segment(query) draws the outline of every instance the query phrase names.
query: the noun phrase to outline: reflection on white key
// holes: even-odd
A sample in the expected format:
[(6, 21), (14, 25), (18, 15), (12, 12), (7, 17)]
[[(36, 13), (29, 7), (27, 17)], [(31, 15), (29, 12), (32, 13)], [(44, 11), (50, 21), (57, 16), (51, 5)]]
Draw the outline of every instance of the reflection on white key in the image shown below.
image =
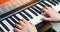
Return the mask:
[(18, 22), (18, 21), (13, 15), (12, 17), (13, 19)]
[(0, 27), (6, 32), (8, 31), (0, 24)]
[(44, 8), (38, 4), (35, 5), (41, 8)]
[(16, 14), (16, 15), (19, 19), (23, 19), (23, 18), (20, 14)]
[(2, 11), (3, 11), (3, 13), (7, 12), (5, 8), (3, 7), (5, 6), (1, 7)]
[(19, 1), (21, 0), (15, 0), (20, 7), (22, 4), (23, 3)]
[(31, 1), (29, 0), (22, 0), (26, 3), (29, 3)]
[(1, 21), (11, 30), (14, 28), (5, 20)]
[(13, 0), (12, 4), (13, 2), (14, 6), (15, 4), (17, 8), (19, 5)]
[(7, 11), (9, 11), (9, 6), (6, 4), (4, 7), (6, 10)]
[(3, 12), (1, 8), (0, 7), (0, 12)]
[(8, 18), (8, 20), (10, 20), (14, 25), (15, 23), (11, 20), (13, 19)]
[(12, 8), (10, 9), (14, 9), (18, 6), (17, 5), (14, 1), (12, 1), (7, 5), (10, 5), (8, 6)]
[(11, 6), (11, 10), (17, 7), (12, 3), (11, 5), (11, 3), (7, 5), (9, 5), (10, 8)]

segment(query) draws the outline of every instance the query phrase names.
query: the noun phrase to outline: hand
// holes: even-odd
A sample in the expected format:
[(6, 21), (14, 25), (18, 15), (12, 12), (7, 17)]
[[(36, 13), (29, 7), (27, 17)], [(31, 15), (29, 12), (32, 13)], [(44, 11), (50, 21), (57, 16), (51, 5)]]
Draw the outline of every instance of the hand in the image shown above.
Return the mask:
[[(60, 14), (52, 8), (50, 7), (46, 7), (42, 8), (42, 13), (46, 13), (43, 15), (45, 15), (42, 19), (41, 17), (42, 20), (53, 21), (60, 21)], [(46, 17), (47, 16), (49, 17)]]
[(29, 22), (24, 19), (23, 19), (19, 22), (18, 23), (20, 24), (16, 24), (16, 28), (14, 28), (14, 32), (37, 32), (35, 25), (34, 25), (30, 22)]

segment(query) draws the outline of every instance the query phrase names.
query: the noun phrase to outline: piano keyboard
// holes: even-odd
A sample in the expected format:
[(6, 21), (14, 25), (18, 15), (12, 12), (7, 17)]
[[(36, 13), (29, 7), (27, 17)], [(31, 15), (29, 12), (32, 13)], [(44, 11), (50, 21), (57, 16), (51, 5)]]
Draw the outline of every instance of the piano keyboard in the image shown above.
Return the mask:
[[(41, 8), (42, 8), (46, 6), (49, 6), (53, 8), (58, 12), (59, 12), (60, 8), (60, 0), (47, 0), (43, 1), (40, 1), (42, 2), (38, 1), (35, 3), (26, 7), (22, 9), (17, 9), (17, 12), (14, 13), (3, 18), (2, 17), (1, 15), (0, 19), (1, 17), (0, 22), (0, 32), (12, 32), (13, 30), (13, 28), (15, 24), (16, 23), (21, 19), (23, 18), (27, 20), (27, 21), (31, 21), (34, 25), (36, 25), (40, 23), (42, 23), (42, 20), (39, 19), (44, 16), (41, 15), (41, 10), (40, 12)], [(41, 25), (42, 24), (40, 24), (40, 25)]]

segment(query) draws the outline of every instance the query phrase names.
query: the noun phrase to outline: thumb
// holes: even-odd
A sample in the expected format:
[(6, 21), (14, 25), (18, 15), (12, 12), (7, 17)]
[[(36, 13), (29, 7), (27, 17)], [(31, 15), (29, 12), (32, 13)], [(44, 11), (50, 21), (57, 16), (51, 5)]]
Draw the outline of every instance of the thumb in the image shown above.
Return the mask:
[(43, 17), (40, 19), (43, 20), (51, 21), (51, 18)]

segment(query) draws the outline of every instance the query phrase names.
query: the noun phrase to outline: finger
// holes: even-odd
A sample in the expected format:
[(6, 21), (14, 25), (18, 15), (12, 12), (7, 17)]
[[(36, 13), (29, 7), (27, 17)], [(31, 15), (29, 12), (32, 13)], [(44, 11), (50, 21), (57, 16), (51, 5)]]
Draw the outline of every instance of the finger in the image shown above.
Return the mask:
[(35, 26), (32, 22), (28, 22), (32, 25)]
[(22, 20), (26, 25), (27, 21), (27, 20), (24, 19)]
[(16, 28), (14, 28), (14, 32), (20, 32), (20, 30)]
[(17, 24), (16, 23), (16, 28), (20, 29), (21, 31), (23, 28), (21, 25)]
[(42, 13), (42, 15), (46, 17), (50, 17), (49, 14), (45, 13)]
[(53, 9), (53, 12), (56, 11), (54, 8), (49, 7), (49, 11), (52, 11)]
[(51, 18), (44, 17), (42, 18), (40, 19), (42, 20), (51, 21)]
[[(49, 10), (49, 7), (48, 6), (44, 7), (48, 10)], [(51, 8), (51, 7), (50, 6), (50, 8)]]
[(20, 21), (19, 24), (23, 27), (25, 24), (23, 21)]
[(43, 8), (42, 11), (45, 11), (43, 12), (48, 13), (48, 10), (45, 8)]

